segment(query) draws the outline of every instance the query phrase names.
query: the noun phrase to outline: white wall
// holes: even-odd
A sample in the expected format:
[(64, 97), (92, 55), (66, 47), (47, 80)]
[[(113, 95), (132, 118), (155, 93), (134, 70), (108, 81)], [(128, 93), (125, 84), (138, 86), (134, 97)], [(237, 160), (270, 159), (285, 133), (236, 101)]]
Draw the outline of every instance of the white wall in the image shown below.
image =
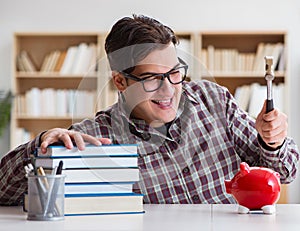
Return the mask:
[[(187, 0), (183, 1), (141, 0), (52, 0), (44, 1), (36, 0), (0, 0), (0, 89), (9, 89), (12, 75), (12, 59), (11, 61), (13, 32), (20, 31), (108, 31), (114, 22), (121, 17), (134, 13), (152, 16), (169, 25), (176, 31), (225, 30), (269, 30), (286, 30), (289, 35), (288, 41), (290, 48), (289, 58), (290, 62), (290, 84), (291, 114), (289, 118), (290, 133), (299, 145), (300, 141), (300, 124), (298, 120), (300, 113), (300, 105), (298, 101), (300, 94), (300, 51), (300, 1), (294, 0), (285, 1), (279, 0), (254, 0), (250, 1), (230, 0)], [(291, 184), (291, 202), (300, 202), (300, 189), (299, 178), (297, 181)], [(0, 157), (8, 148), (8, 131), (0, 140)]]

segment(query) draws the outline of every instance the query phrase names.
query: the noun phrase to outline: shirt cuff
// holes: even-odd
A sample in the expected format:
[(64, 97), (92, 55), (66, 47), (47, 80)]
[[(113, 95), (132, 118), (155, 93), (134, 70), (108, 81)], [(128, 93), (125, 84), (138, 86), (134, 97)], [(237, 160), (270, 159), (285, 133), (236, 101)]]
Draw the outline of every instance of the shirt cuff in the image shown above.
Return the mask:
[(30, 159), (31, 155), (35, 153), (37, 148), (40, 147), (41, 143), (41, 136), (47, 131), (44, 131), (42, 132), (32, 140), (27, 143), (26, 150), (26, 158)]
[(276, 151), (280, 149), (281, 149), (281, 147), (285, 144), (286, 140), (286, 138), (284, 141), (281, 145), (275, 148), (273, 148), (267, 145), (263, 140), (260, 135), (259, 133), (257, 137), (258, 139), (258, 141), (262, 148), (263, 148), (268, 151)]

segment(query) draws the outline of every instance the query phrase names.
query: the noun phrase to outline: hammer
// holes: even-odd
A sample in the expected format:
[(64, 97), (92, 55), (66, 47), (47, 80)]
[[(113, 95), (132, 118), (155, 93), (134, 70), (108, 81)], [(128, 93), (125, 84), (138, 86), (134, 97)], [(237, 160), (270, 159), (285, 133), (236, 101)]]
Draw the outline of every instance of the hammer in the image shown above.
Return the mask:
[[(267, 82), (267, 100), (266, 111), (267, 113), (273, 110), (274, 108), (273, 102), (272, 87), (272, 80), (274, 79), (273, 62), (273, 57), (271, 56), (265, 56), (264, 58), (266, 63), (265, 68), (266, 72), (265, 74), (265, 78)], [(275, 143), (269, 143), (271, 145)]]

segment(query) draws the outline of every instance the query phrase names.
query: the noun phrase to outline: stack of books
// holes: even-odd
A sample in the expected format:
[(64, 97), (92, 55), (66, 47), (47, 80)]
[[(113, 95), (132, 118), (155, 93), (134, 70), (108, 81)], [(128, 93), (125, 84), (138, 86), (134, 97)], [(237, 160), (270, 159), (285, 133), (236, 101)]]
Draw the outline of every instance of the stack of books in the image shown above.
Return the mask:
[(50, 172), (57, 166), (60, 161), (63, 161), (63, 167), (62, 174), (66, 174), (65, 183), (65, 216), (112, 214), (130, 214), (143, 213), (143, 195), (139, 194), (133, 193), (133, 184), (139, 180), (139, 172), (137, 160), (137, 145), (131, 144), (125, 144), (123, 145), (105, 145), (99, 146), (87, 145), (84, 151), (79, 151), (75, 146), (72, 150), (67, 149), (63, 146), (49, 146), (45, 155), (38, 149), (35, 155), (35, 164), (36, 168), (43, 167), (46, 172)]

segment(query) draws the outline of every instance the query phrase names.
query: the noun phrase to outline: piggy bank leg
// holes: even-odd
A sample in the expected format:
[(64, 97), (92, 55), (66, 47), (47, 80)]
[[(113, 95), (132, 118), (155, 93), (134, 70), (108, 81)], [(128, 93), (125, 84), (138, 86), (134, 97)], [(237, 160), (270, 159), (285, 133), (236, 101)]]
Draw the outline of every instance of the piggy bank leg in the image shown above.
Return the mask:
[(239, 205), (238, 209), (238, 213), (241, 214), (245, 214), (249, 213), (250, 210), (246, 207), (241, 205)]
[(264, 206), (261, 208), (264, 214), (274, 214), (276, 211), (275, 205), (267, 205), (265, 206)]

